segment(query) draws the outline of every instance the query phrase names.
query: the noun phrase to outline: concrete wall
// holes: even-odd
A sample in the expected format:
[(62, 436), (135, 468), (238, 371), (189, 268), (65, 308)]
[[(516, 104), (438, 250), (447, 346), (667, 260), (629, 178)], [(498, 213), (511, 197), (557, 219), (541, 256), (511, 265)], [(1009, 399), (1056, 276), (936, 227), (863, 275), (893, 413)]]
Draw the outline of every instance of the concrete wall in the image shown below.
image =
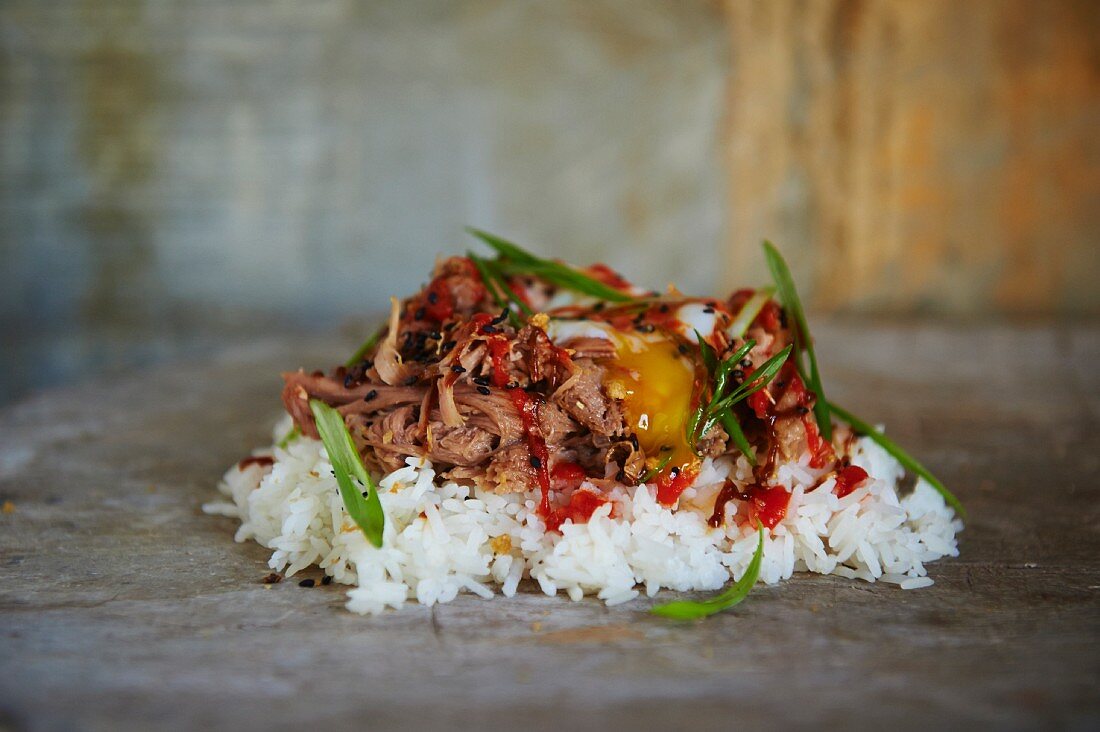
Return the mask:
[(465, 249), (464, 224), (486, 227), (568, 260), (606, 260), (639, 281), (703, 292), (764, 279), (757, 242), (769, 236), (787, 252), (815, 309), (880, 314), (1100, 313), (1100, 146), (1100, 22), (1096, 3), (1072, 1), (704, 0), (426, 1), (387, 2), (234, 0), (171, 2), (140, 0), (6, 0), (0, 6), (0, 314), (5, 346), (0, 365), (0, 399), (33, 387), (186, 354), (197, 344), (378, 311), (389, 294), (418, 286), (437, 253)]
[(373, 309), (421, 282), (437, 254), (467, 248), (464, 224), (495, 230), (568, 258), (608, 260), (645, 280), (679, 279), (694, 289), (716, 285), (716, 269), (696, 265), (720, 258), (724, 195), (718, 146), (728, 43), (719, 7), (703, 2), (645, 1), (522, 3), (488, 1), (317, 2), (45, 2), (4, 2), (0, 114), (4, 270), (0, 301), (5, 313), (52, 319), (103, 319), (125, 322), (153, 313), (211, 303), (282, 313), (338, 314)]

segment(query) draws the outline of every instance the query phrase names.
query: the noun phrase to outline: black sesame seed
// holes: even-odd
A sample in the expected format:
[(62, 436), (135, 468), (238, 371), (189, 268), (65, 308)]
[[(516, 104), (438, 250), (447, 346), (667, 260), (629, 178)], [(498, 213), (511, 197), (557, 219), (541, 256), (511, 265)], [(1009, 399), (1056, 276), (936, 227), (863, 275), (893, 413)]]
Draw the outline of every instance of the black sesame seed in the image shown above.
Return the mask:
[(433, 340), (439, 340), (442, 338), (442, 334), (437, 331), (431, 331), (426, 334), (426, 338)]
[(484, 376), (478, 376), (480, 377), (475, 377), (471, 380), (476, 384), (482, 386), (488, 386), (490, 382), (488, 377)]
[(321, 584), (326, 586), (331, 584), (333, 578), (329, 575), (325, 575), (321, 580)]
[(353, 374), (348, 373), (344, 378), (344, 389), (350, 388), (356, 379)]
[(640, 332), (645, 333), (651, 333), (655, 330), (655, 326), (652, 324), (646, 324), (644, 325), (638, 325), (636, 329)]
[(377, 390), (371, 389), (363, 398), (363, 402), (368, 402), (376, 398), (378, 394)]
[(712, 307), (705, 307), (703, 311), (704, 313), (713, 314), (716, 310)]
[(687, 346), (686, 345), (682, 343), (678, 345), (678, 349), (679, 353), (683, 354), (687, 354), (689, 350)]
[(670, 471), (670, 475), (672, 478), (676, 478), (679, 474), (680, 470), (679, 468), (674, 466), (675, 467), (672, 467)]
[(745, 376), (745, 372), (740, 369), (734, 369), (731, 373), (734, 379), (742, 380)]
[(482, 386), (478, 386), (477, 389), (478, 392), (483, 395), (488, 395), (492, 392), (488, 387)]
[(423, 320), (426, 314), (426, 310), (424, 307), (419, 307), (415, 312), (413, 317), (417, 320)]
[(499, 316), (498, 316), (489, 322), (493, 325), (498, 325), (504, 322), (507, 318), (510, 312), (508, 308), (504, 308)]
[(451, 340), (443, 343), (441, 347), (441, 351), (447, 352), (453, 349), (457, 345), (457, 341)]
[(801, 415), (805, 415), (809, 413), (810, 410), (804, 406), (800, 405), (795, 408), (796, 412)]
[(308, 588), (312, 588), (315, 584), (315, 580), (311, 578), (305, 579), (299, 582), (300, 587)]
[(662, 313), (668, 313), (670, 309), (669, 305), (667, 304), (661, 304), (659, 307), (659, 311)]
[(606, 306), (605, 302), (601, 301), (596, 303), (593, 307), (593, 312), (600, 312), (604, 310)]
[(530, 458), (530, 464), (536, 469), (541, 469), (542, 465), (542, 461), (539, 457), (532, 455)]
[(497, 333), (498, 329), (491, 325), (488, 324), (481, 327), (481, 333), (486, 334), (492, 334)]
[(427, 296), (427, 300), (430, 304), (435, 305), (438, 301), (438, 293), (434, 291), (430, 291)]
[(450, 367), (452, 372), (458, 374), (464, 373), (468, 370), (466, 368), (460, 365), (454, 365)]
[(754, 364), (750, 358), (746, 358), (742, 360), (738, 364), (744, 368), (749, 368)]

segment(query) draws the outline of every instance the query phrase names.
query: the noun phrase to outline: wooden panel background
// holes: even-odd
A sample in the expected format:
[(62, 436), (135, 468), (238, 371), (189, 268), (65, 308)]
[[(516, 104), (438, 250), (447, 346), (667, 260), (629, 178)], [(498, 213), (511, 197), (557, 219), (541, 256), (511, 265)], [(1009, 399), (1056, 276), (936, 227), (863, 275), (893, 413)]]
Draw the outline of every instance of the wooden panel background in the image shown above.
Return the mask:
[(746, 271), (762, 277), (757, 242), (765, 236), (783, 243), (818, 308), (901, 313), (1100, 313), (1100, 4), (1093, 1), (966, 0), (840, 0), (727, 2), (732, 59), (726, 135), (729, 177), (730, 283)]

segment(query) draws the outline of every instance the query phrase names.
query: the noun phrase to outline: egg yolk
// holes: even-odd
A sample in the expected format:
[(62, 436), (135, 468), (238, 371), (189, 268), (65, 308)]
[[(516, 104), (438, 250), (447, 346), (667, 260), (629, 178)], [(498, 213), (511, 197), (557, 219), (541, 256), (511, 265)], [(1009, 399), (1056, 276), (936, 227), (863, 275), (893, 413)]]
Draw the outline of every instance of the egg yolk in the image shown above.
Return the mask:
[(616, 340), (618, 354), (615, 362), (609, 369), (607, 384), (609, 394), (622, 399), (628, 427), (634, 431), (649, 463), (664, 460), (670, 452), (672, 457), (664, 472), (676, 467), (682, 471), (693, 467), (698, 461), (686, 439), (686, 424), (690, 414), (695, 372), (692, 363), (679, 352), (676, 343), (666, 338), (650, 340), (633, 339), (629, 342), (621, 338)]

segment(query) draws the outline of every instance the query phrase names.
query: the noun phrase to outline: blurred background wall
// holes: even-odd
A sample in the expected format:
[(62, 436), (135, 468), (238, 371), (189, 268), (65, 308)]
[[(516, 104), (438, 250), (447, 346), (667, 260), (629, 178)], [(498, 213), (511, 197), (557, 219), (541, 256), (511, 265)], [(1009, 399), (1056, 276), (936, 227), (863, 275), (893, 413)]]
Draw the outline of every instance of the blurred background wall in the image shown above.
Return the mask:
[(1100, 314), (1100, 13), (1096, 2), (774, 0), (717, 2), (647, 0), (390, 2), (227, 0), (208, 2), (5, 0), (0, 12), (0, 403), (49, 384), (202, 352), (241, 338), (333, 323), (381, 309), (391, 292), (404, 293), (422, 282), (436, 254), (467, 248), (466, 223), (497, 231), (543, 252), (584, 262), (603, 259), (641, 282), (705, 291), (764, 280), (758, 242), (768, 236), (788, 252), (808, 299), (818, 311), (905, 315), (997, 316), (1003, 313), (1084, 317)]

